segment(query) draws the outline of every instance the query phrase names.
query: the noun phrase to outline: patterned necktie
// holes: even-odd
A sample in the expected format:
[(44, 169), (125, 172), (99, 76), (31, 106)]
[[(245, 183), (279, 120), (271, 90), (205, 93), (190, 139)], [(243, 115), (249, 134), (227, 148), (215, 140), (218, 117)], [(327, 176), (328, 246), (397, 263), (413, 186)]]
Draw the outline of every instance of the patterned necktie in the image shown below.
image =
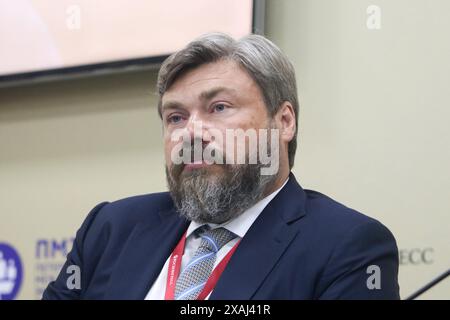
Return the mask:
[(211, 230), (208, 230), (200, 235), (202, 239), (200, 245), (194, 254), (193, 258), (189, 262), (181, 273), (176, 283), (174, 300), (195, 300), (203, 289), (213, 269), (214, 264), (216, 260), (217, 252), (227, 243), (237, 236), (223, 227)]

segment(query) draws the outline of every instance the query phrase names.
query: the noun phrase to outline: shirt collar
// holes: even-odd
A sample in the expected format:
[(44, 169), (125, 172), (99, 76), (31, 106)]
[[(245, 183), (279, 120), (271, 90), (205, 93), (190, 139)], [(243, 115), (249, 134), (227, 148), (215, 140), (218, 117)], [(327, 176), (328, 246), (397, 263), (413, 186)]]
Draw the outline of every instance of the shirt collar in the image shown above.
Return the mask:
[[(226, 222), (222, 224), (218, 224), (208, 223), (207, 225), (212, 229), (223, 227), (237, 235), (238, 237), (243, 238), (246, 233), (253, 223), (264, 209), (270, 202), (279, 192), (285, 185), (289, 179), (289, 176), (282, 186), (278, 189), (273, 192), (269, 195), (259, 201), (236, 218)], [(196, 230), (201, 227), (205, 225), (192, 220), (187, 230), (186, 237), (188, 237)]]

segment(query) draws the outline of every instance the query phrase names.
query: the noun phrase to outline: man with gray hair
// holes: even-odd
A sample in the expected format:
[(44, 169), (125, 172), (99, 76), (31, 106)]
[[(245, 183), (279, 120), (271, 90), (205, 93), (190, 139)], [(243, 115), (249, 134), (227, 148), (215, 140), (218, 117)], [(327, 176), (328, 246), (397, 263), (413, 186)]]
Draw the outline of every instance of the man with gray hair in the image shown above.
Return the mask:
[[(168, 192), (138, 196), (99, 204), (90, 213), (77, 233), (73, 248), (57, 280), (49, 284), (43, 295), (43, 299), (155, 299), (178, 300), (223, 299), (398, 299), (398, 253), (394, 236), (382, 224), (317, 192), (302, 189), (291, 172), (296, 152), (299, 108), (294, 67), (278, 47), (263, 36), (251, 35), (238, 40), (221, 33), (211, 33), (196, 39), (166, 59), (159, 71), (157, 84), (159, 96), (158, 112), (162, 122)], [(79, 266), (82, 275), (80, 285), (74, 288), (68, 268), (74, 265)]]

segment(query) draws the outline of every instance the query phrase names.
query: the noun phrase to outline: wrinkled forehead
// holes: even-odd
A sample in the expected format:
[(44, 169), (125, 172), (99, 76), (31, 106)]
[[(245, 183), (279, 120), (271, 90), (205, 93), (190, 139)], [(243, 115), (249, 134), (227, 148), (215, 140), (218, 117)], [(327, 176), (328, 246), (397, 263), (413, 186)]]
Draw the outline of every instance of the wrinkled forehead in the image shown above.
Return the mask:
[(217, 95), (225, 95), (231, 98), (238, 99), (253, 98), (260, 98), (261, 93), (256, 83), (246, 70), (237, 63), (229, 60), (223, 60), (221, 61), (204, 64), (185, 72), (178, 77), (163, 95), (161, 101), (162, 110), (174, 101), (196, 101), (200, 102)]

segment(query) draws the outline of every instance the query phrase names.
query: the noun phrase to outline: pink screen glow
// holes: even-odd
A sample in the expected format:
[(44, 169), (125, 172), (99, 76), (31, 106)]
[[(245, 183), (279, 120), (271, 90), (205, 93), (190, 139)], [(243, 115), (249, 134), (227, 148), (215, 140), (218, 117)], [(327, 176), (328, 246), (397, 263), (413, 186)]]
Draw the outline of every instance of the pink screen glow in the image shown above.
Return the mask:
[(236, 38), (250, 34), (252, 26), (252, 0), (246, 0), (131, 0), (0, 0), (0, 75), (4, 75), (68, 67), (169, 54), (180, 48), (196, 37), (207, 32), (218, 31), (227, 33)]

